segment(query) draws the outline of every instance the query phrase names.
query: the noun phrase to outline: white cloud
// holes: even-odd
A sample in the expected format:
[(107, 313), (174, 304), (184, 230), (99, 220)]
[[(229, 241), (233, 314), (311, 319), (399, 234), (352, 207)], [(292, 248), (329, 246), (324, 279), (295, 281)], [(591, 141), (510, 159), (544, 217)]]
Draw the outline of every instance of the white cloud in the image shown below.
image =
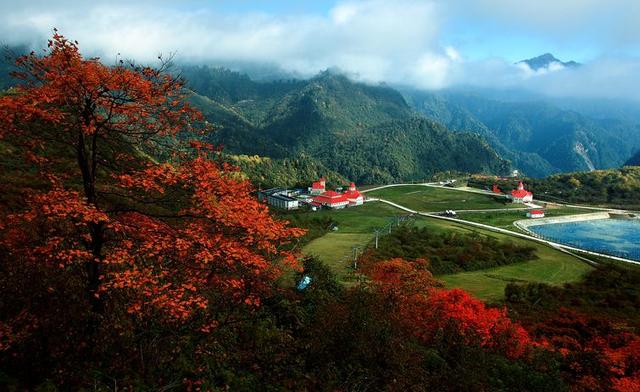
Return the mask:
[[(309, 76), (328, 68), (337, 67), (358, 80), (409, 84), (423, 88), (441, 88), (457, 85), (489, 87), (520, 87), (555, 95), (601, 95), (640, 98), (640, 60), (632, 58), (609, 57), (577, 69), (564, 69), (561, 64), (553, 64), (547, 69), (535, 71), (521, 64), (514, 65), (500, 58), (469, 60), (455, 45), (445, 44), (442, 26), (458, 16), (471, 15), (486, 22), (532, 29), (538, 34), (580, 34), (588, 23), (601, 26), (598, 16), (622, 13), (621, 9), (595, 0), (540, 1), (533, 3), (493, 0), (422, 1), (418, 0), (381, 1), (341, 1), (325, 14), (277, 15), (254, 12), (241, 13), (217, 12), (208, 2), (195, 2), (189, 7), (182, 7), (171, 1), (115, 2), (83, 2), (68, 0), (51, 1), (35, 0), (19, 7), (13, 2), (0, 0), (0, 36), (8, 43), (26, 42), (42, 46), (54, 26), (70, 38), (79, 41), (84, 52), (110, 59), (117, 53), (142, 61), (154, 60), (159, 53), (177, 52), (177, 60), (201, 62), (243, 61), (275, 64), (286, 70)], [(622, 30), (632, 38), (630, 31), (640, 31), (635, 22), (625, 22), (633, 15), (640, 16), (635, 0), (617, 0), (626, 18), (605, 33), (613, 40)]]
[(394, 80), (393, 73), (426, 54), (435, 56), (442, 51), (438, 44), (438, 10), (432, 2), (405, 0), (395, 3), (374, 0), (365, 2), (358, 1), (338, 3), (326, 16), (275, 16), (257, 13), (245, 14), (223, 14), (207, 9), (189, 11), (118, 2), (114, 5), (80, 3), (75, 7), (54, 7), (44, 3), (37, 7), (15, 8), (3, 3), (0, 19), (2, 36), (11, 43), (27, 39), (31, 44), (38, 40), (42, 45), (54, 26), (70, 38), (80, 41), (82, 47), (109, 59), (117, 53), (143, 61), (155, 59), (158, 53), (177, 52), (180, 60), (211, 61), (237, 60), (276, 63), (288, 70), (311, 74), (330, 67), (337, 67), (368, 81)]
[(454, 47), (450, 46), (449, 46), (445, 48), (445, 52), (448, 57), (452, 60), (454, 61), (458, 61), (462, 59), (461, 55), (459, 53)]

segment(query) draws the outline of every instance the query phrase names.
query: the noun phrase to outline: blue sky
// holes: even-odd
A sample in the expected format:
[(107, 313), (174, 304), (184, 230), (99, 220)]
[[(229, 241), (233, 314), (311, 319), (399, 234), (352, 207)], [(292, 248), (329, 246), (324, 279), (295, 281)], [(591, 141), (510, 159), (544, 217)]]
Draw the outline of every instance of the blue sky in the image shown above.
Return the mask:
[[(0, 0), (0, 36), (8, 44), (24, 43), (41, 47), (54, 26), (69, 37), (79, 41), (84, 52), (110, 59), (117, 53), (142, 61), (153, 60), (158, 53), (177, 52), (178, 60), (211, 64), (227, 64), (236, 62), (269, 64), (300, 76), (310, 76), (324, 69), (336, 67), (355, 79), (370, 83), (385, 82), (407, 84), (426, 89), (436, 89), (459, 85), (476, 85), (482, 87), (522, 87), (550, 94), (592, 95), (640, 98), (640, 23), (640, 0), (539, 0), (535, 1), (497, 0), (343, 0), (335, 1), (251, 0), (140, 0), (83, 1), (77, 0), (28, 0), (19, 2)], [(586, 64), (580, 70), (572, 71), (555, 66), (536, 73), (514, 62), (550, 51), (563, 61), (575, 60)]]
[[(459, 12), (449, 16), (443, 25), (443, 43), (459, 48), (470, 59), (478, 60), (488, 57), (501, 57), (514, 62), (548, 52), (552, 52), (564, 60), (570, 59), (581, 62), (587, 62), (605, 53), (609, 49), (601, 47), (597, 41), (593, 39), (594, 32), (586, 29), (577, 34), (563, 38), (564, 34), (555, 37), (528, 25), (520, 26), (509, 23), (498, 23), (493, 19), (472, 13)], [(278, 16), (303, 16), (314, 15), (325, 18), (337, 4), (344, 3), (339, 1), (251, 0), (226, 0), (210, 1), (200, 0), (170, 3), (167, 5), (184, 10), (212, 9), (224, 13), (241, 14), (262, 13)], [(611, 2), (609, 8), (625, 10), (625, 6)], [(612, 26), (617, 22), (614, 15), (609, 21)], [(629, 48), (629, 53), (636, 53), (635, 49)], [(585, 7), (593, 7), (588, 0)], [(541, 2), (539, 7), (546, 7), (545, 2)], [(499, 7), (498, 1), (492, 6)], [(605, 28), (607, 23), (598, 25)], [(490, 1), (487, 7), (491, 7)]]
[[(458, 47), (469, 58), (477, 60), (488, 57), (501, 57), (514, 62), (548, 52), (552, 52), (564, 60), (571, 60), (586, 62), (606, 53), (610, 50), (596, 39), (601, 29), (613, 28), (619, 21), (615, 13), (626, 11), (634, 6), (633, 2), (599, 1), (601, 6), (597, 7), (596, 18), (585, 20), (585, 27), (592, 25), (594, 29), (584, 28), (576, 34), (567, 35), (563, 34), (554, 35), (555, 31), (549, 32), (527, 23), (496, 23), (495, 19), (473, 13), (454, 12), (448, 17), (443, 25), (443, 44)], [(212, 8), (224, 12), (241, 14), (245, 13), (262, 12), (274, 15), (309, 15), (328, 16), (333, 7), (344, 2), (336, 1), (305, 1), (285, 0), (275, 1), (237, 0), (203, 1), (184, 1), (182, 6), (187, 9)], [(484, 7), (490, 11), (492, 7), (500, 7), (499, 2), (488, 1)], [(583, 8), (594, 8), (594, 3), (588, 0), (583, 2)], [(541, 8), (548, 7), (554, 3), (542, 1), (538, 3)], [(629, 47), (627, 52), (637, 54), (637, 48)], [(570, 10), (567, 19), (572, 19)], [(575, 6), (580, 9), (580, 1)], [(570, 25), (577, 21), (571, 21)]]

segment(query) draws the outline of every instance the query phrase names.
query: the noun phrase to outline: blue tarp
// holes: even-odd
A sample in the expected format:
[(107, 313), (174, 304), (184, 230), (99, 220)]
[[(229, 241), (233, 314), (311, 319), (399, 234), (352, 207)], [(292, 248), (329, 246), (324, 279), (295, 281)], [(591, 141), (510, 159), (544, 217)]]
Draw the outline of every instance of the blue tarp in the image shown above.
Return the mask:
[(297, 287), (298, 290), (303, 290), (310, 284), (312, 279), (309, 276), (305, 275), (298, 284)]

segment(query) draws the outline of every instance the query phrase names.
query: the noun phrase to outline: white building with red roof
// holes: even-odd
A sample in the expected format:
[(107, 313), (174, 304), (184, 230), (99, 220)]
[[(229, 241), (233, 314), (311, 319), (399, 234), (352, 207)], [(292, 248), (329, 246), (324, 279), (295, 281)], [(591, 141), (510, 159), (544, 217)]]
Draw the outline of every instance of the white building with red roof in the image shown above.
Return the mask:
[(330, 208), (337, 209), (343, 208), (351, 204), (347, 198), (346, 194), (341, 194), (331, 190), (322, 193), (313, 197), (313, 203), (317, 203), (318, 205)]
[(536, 209), (535, 209), (527, 212), (527, 217), (532, 218), (543, 218), (545, 215), (544, 210)]
[(326, 190), (326, 182), (324, 177), (322, 177), (317, 181), (312, 183), (312, 186), (309, 191), (311, 195), (319, 195), (325, 192)]
[(344, 194), (347, 199), (349, 203), (349, 207), (354, 206), (362, 205), (364, 202), (364, 197), (357, 189), (354, 182), (351, 182), (349, 188)]
[(533, 194), (525, 189), (523, 184), (520, 180), (517, 189), (511, 191), (510, 198), (514, 203), (523, 203), (532, 202), (533, 198)]

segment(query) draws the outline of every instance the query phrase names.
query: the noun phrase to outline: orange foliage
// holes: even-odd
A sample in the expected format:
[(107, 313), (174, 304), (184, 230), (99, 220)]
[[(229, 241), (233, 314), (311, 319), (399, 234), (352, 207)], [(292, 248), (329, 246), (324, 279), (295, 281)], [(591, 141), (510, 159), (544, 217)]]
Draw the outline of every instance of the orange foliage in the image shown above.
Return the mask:
[(640, 391), (640, 337), (634, 335), (631, 340), (619, 348), (606, 350), (605, 353), (610, 367), (615, 375), (612, 379), (612, 389), (622, 392)]
[(632, 333), (614, 327), (606, 320), (589, 317), (562, 307), (553, 317), (530, 327), (531, 332), (539, 341), (541, 346), (551, 351), (557, 351), (567, 363), (564, 376), (571, 382), (571, 390), (576, 391), (607, 390), (626, 391), (638, 391), (640, 384), (640, 337)]
[(459, 334), (463, 336), (467, 343), (476, 344), (502, 352), (511, 358), (517, 358), (522, 356), (531, 343), (528, 333), (519, 325), (511, 321), (507, 315), (505, 308), (487, 308), (483, 302), (473, 297), (468, 293), (460, 289), (448, 290), (442, 290), (432, 289), (425, 299), (423, 311), (415, 316), (417, 323), (425, 326), (418, 334), (424, 339), (430, 339), (439, 331), (453, 326)]
[(453, 333), (461, 337), (466, 344), (473, 344), (500, 352), (511, 358), (516, 358), (522, 356), (531, 343), (529, 336), (523, 328), (510, 320), (506, 313), (506, 309), (487, 308), (484, 303), (461, 290), (446, 290), (434, 287), (439, 284), (426, 269), (424, 261), (413, 263), (400, 259), (394, 259), (378, 263), (371, 267), (368, 273), (377, 289), (395, 298), (401, 318), (415, 336), (426, 342), (432, 341), (443, 333)]
[(441, 285), (426, 268), (427, 264), (426, 260), (419, 259), (414, 262), (410, 262), (400, 258), (396, 258), (385, 261), (376, 263), (366, 270), (367, 274), (373, 281), (378, 289), (384, 292), (391, 293), (398, 295), (407, 295), (410, 293), (424, 293), (425, 289), (435, 286)]
[(185, 130), (189, 120), (202, 117), (185, 102), (186, 93), (181, 84), (169, 75), (149, 67), (126, 66), (122, 61), (116, 67), (106, 67), (97, 58), (85, 59), (80, 54), (77, 43), (68, 41), (56, 31), (49, 43), (49, 53), (41, 57), (33, 53), (18, 58), (16, 64), (20, 71), (13, 74), (24, 82), (16, 87), (17, 94), (0, 98), (0, 110), (5, 124), (4, 132), (22, 133), (24, 125), (44, 122), (48, 128), (53, 124), (59, 125), (59, 136), (77, 138), (77, 131), (81, 130), (84, 136), (105, 136), (107, 132), (113, 134), (120, 133), (139, 140), (154, 134), (173, 134)]
[[(0, 228), (0, 249), (16, 260), (50, 265), (55, 268), (87, 267), (77, 271), (86, 275), (86, 292), (95, 312), (100, 312), (102, 303), (115, 290), (126, 293), (128, 312), (139, 314), (159, 314), (171, 321), (184, 321), (222, 302), (255, 308), (281, 270), (282, 263), (296, 265), (295, 257), (281, 246), (304, 233), (270, 217), (266, 208), (251, 195), (251, 186), (235, 176), (236, 168), (208, 159), (215, 151), (205, 143), (195, 141), (196, 158), (175, 154), (170, 163), (154, 163), (143, 157), (179, 132), (206, 129), (201, 114), (190, 107), (182, 81), (164, 73), (164, 65), (159, 69), (122, 63), (109, 68), (95, 59), (83, 59), (77, 45), (55, 32), (45, 56), (28, 55), (18, 58), (16, 76), (24, 81), (13, 94), (0, 98), (0, 135), (22, 150), (27, 161), (37, 167), (46, 189), (25, 189), (24, 210), (7, 214), (7, 220)], [(173, 149), (181, 150), (174, 139)]]

